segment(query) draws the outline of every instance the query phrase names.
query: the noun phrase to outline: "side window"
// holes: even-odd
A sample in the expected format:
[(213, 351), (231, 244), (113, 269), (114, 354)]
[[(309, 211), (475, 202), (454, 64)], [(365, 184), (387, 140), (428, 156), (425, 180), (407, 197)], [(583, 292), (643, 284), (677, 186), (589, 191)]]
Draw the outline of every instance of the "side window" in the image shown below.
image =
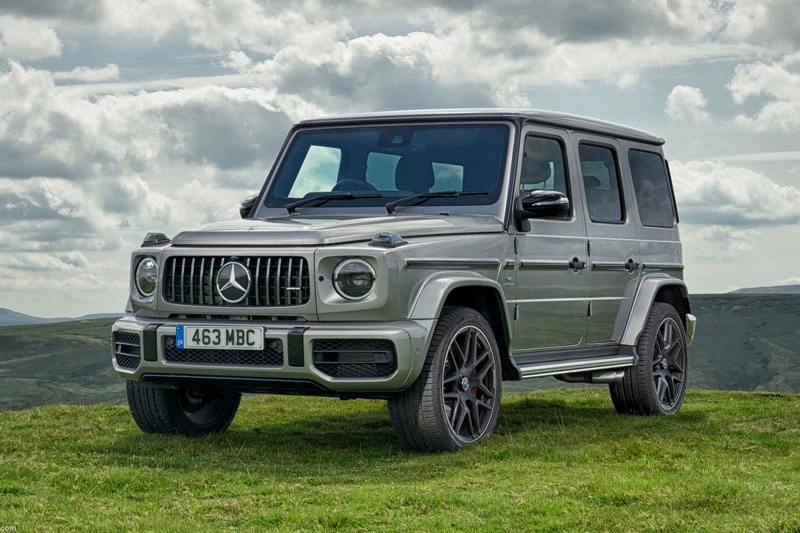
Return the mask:
[(659, 154), (640, 150), (630, 150), (628, 155), (638, 210), (642, 225), (669, 228), (674, 227), (676, 219), (669, 181), (666, 173), (664, 161)]
[(312, 192), (321, 192), (326, 193), (331, 191), (337, 182), (338, 175), (341, 162), (341, 149), (333, 147), (312, 145), (308, 149), (293, 186), (289, 194), (289, 198), (301, 198)]
[(581, 143), (579, 148), (582, 176), (587, 206), (590, 218), (593, 222), (608, 223), (621, 223), (624, 219), (624, 213), (617, 161), (614, 150), (608, 147)]
[(531, 190), (557, 190), (570, 197), (566, 176), (564, 152), (561, 142), (552, 138), (538, 136), (528, 134), (524, 141), (522, 165), (520, 180), (520, 196)]

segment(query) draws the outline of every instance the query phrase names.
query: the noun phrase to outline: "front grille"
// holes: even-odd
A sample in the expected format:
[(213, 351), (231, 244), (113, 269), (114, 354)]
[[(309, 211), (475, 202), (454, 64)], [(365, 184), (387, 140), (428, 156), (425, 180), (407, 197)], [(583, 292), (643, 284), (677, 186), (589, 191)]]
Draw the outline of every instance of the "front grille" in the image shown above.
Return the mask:
[[(206, 306), (280, 307), (302, 305), (308, 303), (310, 296), (310, 284), (308, 263), (305, 258), (292, 256), (247, 257), (237, 256), (204, 256), (202, 257), (171, 257), (166, 260), (162, 282), (164, 299), (170, 303)], [(229, 304), (222, 299), (216, 289), (216, 278), (221, 267), (232, 260), (245, 266), (250, 272), (252, 280), (250, 290), (244, 300), (235, 304)]]
[(312, 342), (312, 350), (314, 365), (319, 371), (331, 377), (346, 378), (363, 378), (386, 377), (395, 372), (397, 368), (397, 363), (394, 345), (391, 341), (380, 339), (317, 339)]
[(114, 335), (114, 349), (116, 362), (120, 367), (128, 369), (136, 369), (139, 365), (141, 359), (140, 336), (134, 333), (115, 332)]
[(178, 363), (242, 366), (283, 367), (283, 345), (281, 340), (266, 338), (264, 342), (264, 349), (260, 351), (254, 350), (191, 349), (178, 349), (175, 344), (175, 336), (164, 337), (164, 359), (169, 362)]

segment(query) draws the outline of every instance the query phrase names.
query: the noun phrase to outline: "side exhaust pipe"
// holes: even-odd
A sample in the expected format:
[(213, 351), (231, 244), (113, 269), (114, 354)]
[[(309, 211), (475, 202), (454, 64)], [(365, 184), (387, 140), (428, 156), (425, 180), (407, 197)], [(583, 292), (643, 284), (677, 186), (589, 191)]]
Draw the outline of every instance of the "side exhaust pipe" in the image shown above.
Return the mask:
[(563, 374), (554, 376), (555, 378), (568, 383), (586, 383), (607, 384), (620, 382), (624, 376), (624, 370), (612, 370), (610, 371), (604, 371), (589, 373), (583, 373)]

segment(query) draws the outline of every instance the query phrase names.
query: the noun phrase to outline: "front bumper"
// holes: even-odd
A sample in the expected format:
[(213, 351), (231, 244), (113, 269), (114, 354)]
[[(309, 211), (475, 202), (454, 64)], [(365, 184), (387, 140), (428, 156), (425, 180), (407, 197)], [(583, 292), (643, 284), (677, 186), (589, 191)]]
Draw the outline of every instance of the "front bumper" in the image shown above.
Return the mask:
[[(135, 350), (120, 358), (120, 345), (115, 342), (112, 357), (114, 368), (120, 377), (130, 380), (150, 382), (170, 386), (222, 387), (254, 392), (283, 392), (311, 394), (381, 394), (403, 390), (412, 384), (420, 372), (424, 360), (428, 338), (435, 324), (433, 320), (412, 321), (406, 320), (373, 323), (271, 322), (258, 323), (226, 320), (210, 321), (142, 319), (130, 314), (113, 324), (112, 335), (117, 342), (127, 334), (139, 339), (138, 362)], [(264, 326), (265, 342), (280, 341), (283, 353), (282, 362), (265, 366), (252, 365), (176, 362), (167, 357), (178, 325), (211, 327), (216, 326)], [(332, 340), (389, 341), (393, 344), (397, 368), (389, 375), (378, 377), (332, 377), (319, 369), (325, 367), (313, 358), (314, 341), (328, 341)]]

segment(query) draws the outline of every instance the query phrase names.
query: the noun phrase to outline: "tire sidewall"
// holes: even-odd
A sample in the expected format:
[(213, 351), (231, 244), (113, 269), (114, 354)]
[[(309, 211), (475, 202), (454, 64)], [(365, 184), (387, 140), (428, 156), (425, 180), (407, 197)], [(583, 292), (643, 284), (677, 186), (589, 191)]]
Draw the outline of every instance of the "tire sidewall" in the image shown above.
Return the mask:
[[(498, 417), (502, 392), (502, 384), (499, 349), (490, 325), (482, 315), (470, 308), (455, 308), (449, 317), (452, 321), (445, 321), (436, 327), (444, 326), (445, 332), (437, 346), (431, 348), (429, 354), (433, 364), (431, 378), (428, 384), (435, 400), (437, 421), (446, 431), (449, 438), (453, 442), (452, 450), (458, 450), (467, 445), (479, 442), (493, 433)], [(447, 418), (445, 406), (443, 387), (444, 368), (448, 350), (455, 337), (467, 326), (473, 326), (478, 328), (486, 338), (490, 347), (494, 370), (495, 398), (489, 422), (479, 436), (473, 440), (466, 440), (454, 432)]]
[[(638, 376), (647, 390), (647, 399), (651, 412), (655, 414), (671, 415), (677, 413), (681, 408), (686, 390), (688, 369), (688, 353), (685, 330), (681, 317), (673, 306), (656, 301), (653, 306), (646, 325), (645, 332), (640, 338), (637, 348), (639, 355)], [(656, 389), (653, 373), (654, 355), (658, 332), (665, 319), (671, 319), (677, 324), (684, 356), (683, 381), (680, 393), (671, 407), (665, 408), (657, 398)]]

